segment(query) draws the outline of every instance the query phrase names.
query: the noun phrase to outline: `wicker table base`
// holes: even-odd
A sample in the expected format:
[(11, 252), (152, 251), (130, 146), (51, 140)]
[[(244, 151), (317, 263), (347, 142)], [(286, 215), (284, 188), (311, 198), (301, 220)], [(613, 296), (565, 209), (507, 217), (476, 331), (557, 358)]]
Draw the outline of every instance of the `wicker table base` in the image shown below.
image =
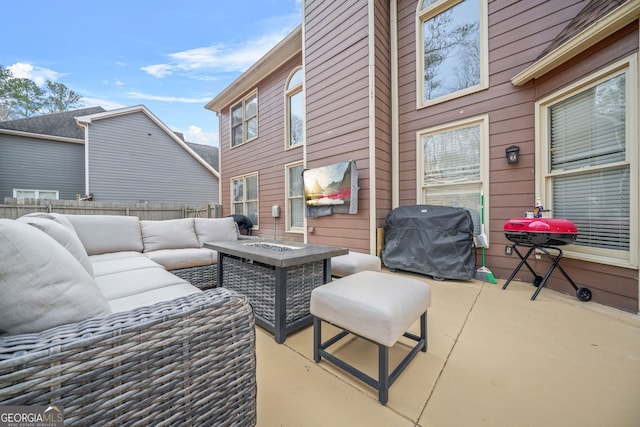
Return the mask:
[(256, 321), (258, 325), (273, 333), (276, 342), (281, 343), (285, 341), (287, 335), (313, 323), (310, 313), (310, 295), (313, 288), (331, 281), (331, 257), (348, 253), (347, 249), (316, 245), (307, 245), (300, 243), (287, 243), (291, 245), (296, 245), (296, 249), (288, 253), (273, 251), (245, 243), (233, 242), (205, 244), (218, 252), (218, 286), (229, 288), (247, 296), (254, 310)]

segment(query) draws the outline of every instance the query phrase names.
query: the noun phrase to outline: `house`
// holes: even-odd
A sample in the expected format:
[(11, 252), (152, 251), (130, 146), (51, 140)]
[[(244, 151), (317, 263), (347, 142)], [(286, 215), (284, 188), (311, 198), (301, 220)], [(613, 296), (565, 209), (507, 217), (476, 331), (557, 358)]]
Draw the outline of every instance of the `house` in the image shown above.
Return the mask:
[[(221, 203), (226, 213), (243, 213), (255, 218), (257, 235), (349, 247), (355, 251), (376, 253), (386, 215), (398, 205), (440, 204), (466, 207), (472, 214), (477, 235), (481, 228), (480, 194), (485, 193), (485, 225), (490, 245), (486, 252), (486, 264), (497, 278), (506, 279), (518, 262), (502, 229), (506, 221), (532, 210), (538, 198), (551, 216), (570, 219), (581, 230), (575, 244), (565, 246), (562, 266), (576, 283), (591, 289), (594, 301), (632, 312), (639, 312), (639, 232), (638, 63), (640, 0), (594, 0), (527, 2), (512, 0), (359, 0), (351, 2), (304, 0), (301, 25), (205, 106), (220, 117)], [(303, 170), (325, 166), (350, 159), (357, 165), (359, 183), (358, 212), (311, 217), (304, 216), (304, 191), (299, 178)], [(546, 286), (567, 294), (576, 292), (557, 270)], [(525, 269), (515, 278), (530, 282), (531, 274)], [(550, 264), (542, 259), (533, 263), (544, 272)], [(280, 217), (272, 217), (273, 206), (282, 206)]]
[[(141, 105), (108, 111), (97, 107), (10, 121), (0, 122), (0, 197), (74, 199), (78, 195), (92, 195), (95, 201), (137, 201), (176, 202), (197, 205), (207, 202), (218, 202), (219, 186), (219, 175), (217, 171), (217, 149), (184, 142), (182, 137), (169, 129), (145, 107)], [(203, 155), (216, 160), (215, 166), (204, 160)]]

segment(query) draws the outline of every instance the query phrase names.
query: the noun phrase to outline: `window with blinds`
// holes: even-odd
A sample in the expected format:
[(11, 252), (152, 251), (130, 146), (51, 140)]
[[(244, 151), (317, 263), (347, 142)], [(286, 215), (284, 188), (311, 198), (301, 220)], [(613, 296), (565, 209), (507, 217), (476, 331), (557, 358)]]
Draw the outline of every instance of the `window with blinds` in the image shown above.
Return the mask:
[(420, 135), (422, 154), (422, 167), (423, 171), (422, 186), (422, 198), (421, 203), (426, 204), (468, 208), (474, 223), (474, 234), (478, 235), (481, 230), (480, 194), (483, 189), (483, 158), (485, 157), (483, 147), (488, 144), (483, 138), (484, 119), (463, 123), (449, 128), (427, 131)]
[(627, 147), (627, 117), (629, 106), (627, 100), (627, 69), (623, 69), (598, 81), (574, 94), (546, 107), (547, 113), (547, 154), (546, 188), (550, 193), (547, 198), (554, 217), (568, 219), (575, 223), (580, 231), (575, 245), (602, 250), (615, 257), (610, 251), (628, 253), (631, 247), (631, 164)]

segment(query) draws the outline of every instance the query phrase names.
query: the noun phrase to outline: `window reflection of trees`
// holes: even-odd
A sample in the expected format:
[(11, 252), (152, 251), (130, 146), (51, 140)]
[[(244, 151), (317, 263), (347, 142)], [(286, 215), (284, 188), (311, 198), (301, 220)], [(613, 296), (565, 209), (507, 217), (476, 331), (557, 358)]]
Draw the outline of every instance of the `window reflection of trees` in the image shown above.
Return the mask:
[(474, 6), (479, 0), (466, 0), (447, 10), (432, 17), (424, 22), (423, 26), (424, 48), (424, 100), (431, 100), (450, 93), (476, 85), (480, 83), (480, 39), (479, 22), (476, 14), (470, 22), (465, 6)]

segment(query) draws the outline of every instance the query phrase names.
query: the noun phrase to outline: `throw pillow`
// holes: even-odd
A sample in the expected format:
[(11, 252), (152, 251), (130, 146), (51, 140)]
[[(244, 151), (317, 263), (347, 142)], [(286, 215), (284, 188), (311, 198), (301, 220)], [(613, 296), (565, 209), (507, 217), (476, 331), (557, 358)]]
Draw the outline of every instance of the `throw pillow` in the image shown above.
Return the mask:
[(222, 218), (195, 218), (195, 229), (201, 248), (205, 242), (232, 241), (238, 240), (237, 224), (232, 217), (226, 217)]
[(36, 228), (22, 222), (0, 218), (0, 330), (10, 334), (35, 333), (60, 325), (77, 322), (97, 316), (105, 315), (111, 312), (107, 302), (97, 287), (94, 280), (73, 255), (51, 237)]

